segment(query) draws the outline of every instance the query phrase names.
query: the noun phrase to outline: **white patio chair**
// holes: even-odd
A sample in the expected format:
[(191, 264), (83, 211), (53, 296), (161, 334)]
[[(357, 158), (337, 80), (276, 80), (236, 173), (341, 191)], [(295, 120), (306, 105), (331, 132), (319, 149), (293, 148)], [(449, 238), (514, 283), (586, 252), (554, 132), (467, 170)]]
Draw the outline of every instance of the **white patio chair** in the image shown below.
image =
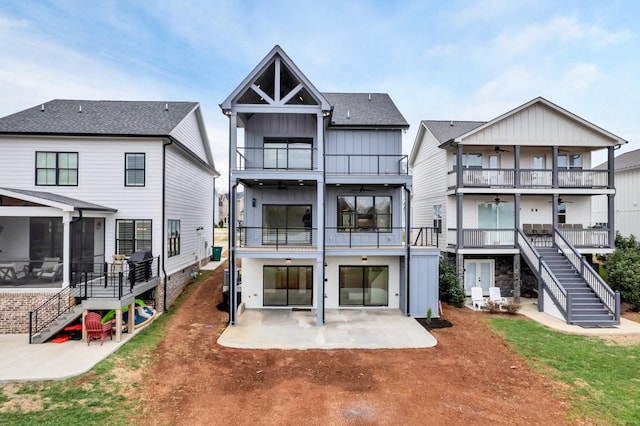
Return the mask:
[(63, 263), (58, 263), (50, 269), (43, 270), (37, 273), (36, 277), (40, 279), (50, 279), (52, 283), (57, 279), (61, 278), (63, 270)]
[(16, 263), (8, 263), (6, 264), (0, 264), (0, 282), (9, 282), (14, 283), (23, 278), (27, 278), (24, 269), (16, 269)]
[(34, 276), (39, 277), (41, 273), (45, 272), (49, 272), (53, 270), (60, 261), (60, 257), (45, 257), (43, 262), (41, 266), (33, 268), (32, 272)]
[(489, 287), (489, 301), (493, 303), (498, 303), (501, 308), (507, 305), (508, 303), (507, 299), (501, 296), (500, 289), (501, 288), (497, 287), (493, 286), (494, 287)]
[(471, 288), (471, 292), (472, 304), (474, 308), (481, 309), (487, 306), (487, 304), (488, 298), (484, 297), (483, 295), (483, 291), (481, 287), (476, 286)]

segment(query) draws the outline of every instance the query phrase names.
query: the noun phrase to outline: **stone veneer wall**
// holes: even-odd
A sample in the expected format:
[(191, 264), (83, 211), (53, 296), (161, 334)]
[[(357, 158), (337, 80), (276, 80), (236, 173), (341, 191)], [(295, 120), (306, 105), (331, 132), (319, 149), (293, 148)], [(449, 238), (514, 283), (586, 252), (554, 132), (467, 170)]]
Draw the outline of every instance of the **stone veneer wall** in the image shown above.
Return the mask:
[(8, 291), (0, 293), (0, 334), (27, 334), (29, 331), (29, 312), (34, 310), (52, 297), (57, 292), (43, 292), (33, 288), (33, 291), (25, 292), (10, 292)]
[(186, 286), (193, 281), (192, 276), (192, 272), (199, 272), (200, 267), (199, 263), (195, 263), (167, 277), (167, 307), (163, 306), (164, 300), (164, 285), (163, 281), (159, 286), (157, 294), (157, 302), (156, 304), (158, 312), (163, 311), (173, 305)]

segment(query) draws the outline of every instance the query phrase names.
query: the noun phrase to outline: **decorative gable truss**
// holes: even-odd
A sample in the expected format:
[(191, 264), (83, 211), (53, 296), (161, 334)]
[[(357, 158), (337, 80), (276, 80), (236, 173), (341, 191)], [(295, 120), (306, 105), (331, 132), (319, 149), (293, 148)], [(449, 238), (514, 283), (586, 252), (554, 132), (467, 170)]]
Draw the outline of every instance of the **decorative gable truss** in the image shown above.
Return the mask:
[(227, 115), (232, 111), (239, 112), (278, 112), (284, 109), (288, 112), (298, 113), (329, 112), (331, 107), (323, 96), (297, 68), (280, 47), (276, 46), (220, 106)]

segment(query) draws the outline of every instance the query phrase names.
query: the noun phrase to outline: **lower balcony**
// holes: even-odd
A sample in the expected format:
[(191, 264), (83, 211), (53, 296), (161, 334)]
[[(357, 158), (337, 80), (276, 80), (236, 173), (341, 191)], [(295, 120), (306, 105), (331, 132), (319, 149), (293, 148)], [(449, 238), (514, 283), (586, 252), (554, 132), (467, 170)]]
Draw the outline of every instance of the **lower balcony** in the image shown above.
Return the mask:
[[(463, 229), (463, 248), (516, 248), (516, 230), (512, 228), (506, 228), (496, 229), (485, 228), (481, 229)], [(605, 228), (585, 228), (581, 225), (564, 224), (558, 229), (575, 248), (609, 248), (609, 230)], [(523, 224), (523, 231), (535, 246), (546, 247), (553, 245), (553, 229), (551, 224)], [(457, 233), (456, 229), (448, 229), (448, 242), (455, 247)]]

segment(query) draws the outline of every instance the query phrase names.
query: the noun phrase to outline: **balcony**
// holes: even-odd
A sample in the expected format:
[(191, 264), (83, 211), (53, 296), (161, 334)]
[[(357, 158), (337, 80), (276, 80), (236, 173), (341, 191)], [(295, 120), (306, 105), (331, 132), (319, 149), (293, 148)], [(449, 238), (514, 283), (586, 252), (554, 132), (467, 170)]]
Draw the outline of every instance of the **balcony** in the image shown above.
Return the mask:
[(391, 176), (408, 175), (407, 155), (402, 155), (352, 154), (325, 154), (325, 167), (327, 175), (368, 175), (372, 176), (389, 175)]
[(236, 152), (236, 170), (318, 170), (317, 157), (317, 150), (310, 147), (289, 147), (263, 147), (257, 148), (239, 147)]
[(317, 229), (313, 228), (297, 227), (285, 227), (281, 228), (275, 227), (250, 227), (242, 226), (238, 228), (238, 246), (241, 248), (259, 248), (279, 250), (315, 250), (314, 241), (317, 241)]
[[(516, 248), (516, 230), (511, 228), (497, 229), (469, 229), (467, 228), (462, 230), (463, 234), (463, 248)], [(573, 226), (565, 225), (559, 230), (572, 245), (577, 248), (609, 248), (609, 231), (605, 228), (584, 228), (574, 225)], [(548, 247), (553, 245), (553, 233), (551, 224), (537, 225), (523, 225), (523, 229), (528, 238), (532, 241), (533, 245), (539, 247)], [(448, 229), (448, 236), (449, 242), (455, 245), (456, 237), (456, 229)]]
[[(515, 182), (516, 169), (496, 169), (471, 168), (462, 170), (462, 186), (473, 188), (553, 188), (553, 170), (519, 169), (519, 186)], [(608, 188), (608, 170), (568, 170), (564, 169), (558, 171), (558, 182), (557, 187), (562, 188)], [(448, 188), (451, 189), (457, 187), (457, 175), (456, 171), (450, 171), (447, 178)]]

